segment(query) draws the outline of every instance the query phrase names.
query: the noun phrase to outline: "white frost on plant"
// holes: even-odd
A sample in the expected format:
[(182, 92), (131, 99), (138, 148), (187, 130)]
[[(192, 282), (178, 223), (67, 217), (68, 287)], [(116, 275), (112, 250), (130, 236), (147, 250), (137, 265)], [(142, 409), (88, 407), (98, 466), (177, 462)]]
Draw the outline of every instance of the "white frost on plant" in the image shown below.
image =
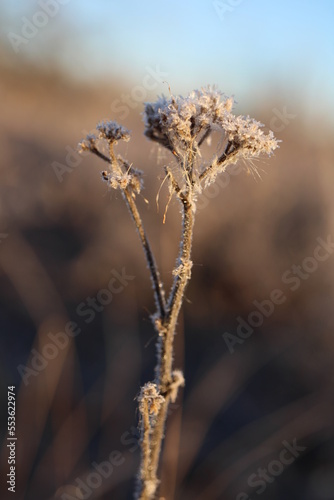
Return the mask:
[[(239, 159), (249, 160), (258, 157), (263, 154), (270, 156), (277, 147), (279, 142), (270, 130), (267, 135), (262, 131), (263, 124), (249, 117), (237, 116), (232, 113), (234, 101), (232, 97), (226, 97), (213, 86), (191, 92), (187, 97), (180, 96), (167, 98), (163, 96), (153, 103), (146, 103), (144, 112), (145, 134), (149, 139), (157, 142), (168, 149), (178, 158), (183, 170), (187, 172), (187, 179), (191, 170), (193, 179), (205, 180), (206, 186), (215, 180), (217, 174), (224, 170), (228, 164), (234, 163)], [(200, 145), (207, 139), (214, 130), (222, 133), (221, 151), (212, 158), (210, 168), (206, 168), (202, 165), (198, 165), (200, 156)]]
[(107, 120), (98, 123), (96, 128), (99, 132), (99, 139), (105, 139), (109, 141), (116, 142), (123, 139), (127, 143), (130, 139), (130, 134), (129, 130), (115, 122), (116, 121)]

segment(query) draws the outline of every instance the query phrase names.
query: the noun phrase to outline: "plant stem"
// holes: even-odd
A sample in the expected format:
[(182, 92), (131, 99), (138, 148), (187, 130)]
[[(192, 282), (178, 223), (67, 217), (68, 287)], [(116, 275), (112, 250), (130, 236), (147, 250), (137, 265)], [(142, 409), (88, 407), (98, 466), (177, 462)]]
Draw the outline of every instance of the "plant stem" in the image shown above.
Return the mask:
[[(166, 316), (166, 308), (163, 285), (160, 278), (159, 274), (147, 236), (145, 232), (142, 220), (133, 197), (129, 189), (127, 187), (121, 191), (134, 221), (141, 240), (148, 265), (151, 277), (156, 301), (161, 319), (163, 320)], [(111, 142), (109, 149), (110, 158), (109, 158), (98, 150), (95, 146), (91, 148), (91, 152), (108, 163), (108, 164), (116, 166), (121, 172), (121, 169), (115, 156), (113, 149), (113, 145)]]
[[(237, 150), (232, 143), (232, 142), (228, 141), (226, 145), (225, 149), (218, 159), (217, 164), (221, 166), (227, 159), (228, 157), (237, 152)], [(214, 168), (214, 164), (213, 163), (207, 167), (199, 176), (199, 180), (202, 181), (205, 179)]]
[(161, 450), (170, 399), (170, 389), (173, 378), (172, 368), (173, 358), (174, 337), (177, 321), (181, 307), (186, 286), (190, 278), (191, 262), (191, 253), (194, 221), (194, 217), (191, 205), (186, 197), (181, 199), (183, 207), (183, 230), (180, 249), (179, 260), (180, 265), (177, 271), (168, 303), (168, 314), (164, 323), (164, 327), (160, 333), (158, 349), (158, 360), (156, 369), (159, 389), (160, 394), (164, 396), (164, 401), (158, 413), (151, 441), (151, 462), (150, 466), (153, 476), (157, 478), (157, 472)]
[(147, 407), (147, 401), (144, 400), (143, 405), (147, 408), (143, 408), (142, 415), (142, 439), (141, 446), (142, 450), (143, 464), (141, 470), (142, 475), (141, 479), (144, 484), (151, 479), (148, 474), (149, 470), (151, 450), (150, 449), (150, 428), (149, 415), (149, 411)]
[[(167, 396), (164, 401), (157, 416), (157, 417), (151, 440), (151, 460), (150, 467), (152, 476), (157, 479), (157, 474), (162, 446), (162, 443), (164, 436), (165, 425), (166, 423), (170, 398)], [(142, 498), (139, 499), (142, 500)]]
[(168, 301), (168, 315), (165, 324), (165, 341), (161, 355), (159, 375), (159, 383), (160, 391), (163, 395), (167, 392), (169, 384), (171, 380), (171, 372), (173, 356), (173, 341), (178, 317), (182, 304), (185, 288), (190, 278), (191, 270), (191, 253), (193, 232), (194, 220), (194, 216), (191, 204), (186, 196), (181, 201), (183, 206), (182, 221), (183, 228), (179, 256), (179, 266)]
[(157, 268), (149, 242), (145, 232), (141, 218), (135, 202), (133, 197), (130, 191), (126, 187), (123, 192), (124, 197), (133, 219), (137, 228), (142, 244), (148, 265), (151, 276), (153, 287), (158, 308), (160, 317), (163, 321), (166, 316), (166, 305), (165, 303), (163, 286)]

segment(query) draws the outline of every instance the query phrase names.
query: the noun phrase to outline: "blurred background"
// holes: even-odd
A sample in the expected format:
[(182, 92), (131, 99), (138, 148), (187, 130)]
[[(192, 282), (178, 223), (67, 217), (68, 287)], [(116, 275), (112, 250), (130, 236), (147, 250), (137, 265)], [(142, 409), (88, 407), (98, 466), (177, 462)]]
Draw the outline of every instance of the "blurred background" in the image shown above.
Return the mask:
[[(2, 499), (131, 499), (139, 460), (136, 401), (140, 385), (154, 376), (155, 339), (149, 316), (154, 310), (149, 277), (140, 243), (120, 194), (108, 192), (99, 175), (105, 167), (96, 157), (76, 153), (77, 143), (104, 118), (114, 119), (132, 130), (132, 140), (118, 150), (145, 173), (143, 197), (137, 200), (166, 286), (172, 282), (171, 272), (177, 255), (180, 223), (177, 201), (171, 201), (164, 225), (162, 221), (169, 193), (162, 187), (157, 210), (156, 196), (163, 179), (163, 164), (174, 161), (143, 136), (142, 104), (164, 93), (185, 94), (211, 83), (236, 99), (235, 112), (261, 120), (282, 142), (272, 159), (255, 162), (261, 178), (243, 171), (226, 173), (199, 200), (193, 253), (194, 267), (176, 337), (175, 367), (185, 370), (186, 386), (170, 410), (161, 469), (161, 497), (170, 500), (249, 500), (334, 500), (333, 302), (334, 176), (333, 168), (334, 46), (332, 2), (241, 0), (165, 2), (59, 0), (2, 0), (0, 8), (1, 29), (0, 54), (0, 164), (1, 186), (0, 206), (1, 478)], [(16, 494), (7, 491), (7, 387), (16, 385)], [(281, 301), (271, 306), (267, 301), (276, 298), (279, 289)], [(112, 278), (115, 292), (107, 291)]]

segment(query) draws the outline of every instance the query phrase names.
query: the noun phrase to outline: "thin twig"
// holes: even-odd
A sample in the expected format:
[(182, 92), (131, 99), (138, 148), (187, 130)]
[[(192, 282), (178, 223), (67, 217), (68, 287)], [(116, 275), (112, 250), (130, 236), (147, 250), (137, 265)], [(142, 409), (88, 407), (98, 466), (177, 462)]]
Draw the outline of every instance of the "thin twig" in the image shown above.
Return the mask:
[(163, 285), (161, 281), (149, 242), (143, 226), (143, 223), (138, 210), (134, 199), (131, 193), (128, 188), (127, 188), (122, 191), (125, 200), (129, 209), (138, 231), (142, 244), (150, 272), (155, 295), (159, 311), (160, 316), (163, 320), (166, 316), (166, 306), (164, 296), (164, 292)]
[[(163, 286), (148, 239), (144, 229), (142, 220), (133, 197), (129, 189), (127, 188), (122, 191), (125, 200), (136, 226), (141, 240), (151, 276), (154, 291), (159, 311), (160, 316), (163, 320), (166, 315), (166, 309)], [(110, 143), (109, 153), (110, 151), (110, 159), (95, 147), (91, 147), (91, 152), (110, 164), (118, 164), (113, 151), (113, 145)]]
[(200, 147), (204, 141), (208, 138), (211, 132), (211, 128), (212, 127), (208, 126), (205, 131), (204, 133), (198, 142), (198, 147)]
[(219, 157), (216, 163), (217, 164), (211, 163), (199, 176), (199, 180), (202, 181), (206, 178), (209, 174), (217, 165), (221, 166), (224, 162), (234, 154), (237, 152), (237, 149), (233, 149), (234, 147), (233, 143), (229, 141), (228, 141), (225, 149), (221, 155)]
[(108, 163), (110, 164), (110, 158), (105, 155), (99, 151), (96, 147), (92, 147), (90, 150), (91, 152)]

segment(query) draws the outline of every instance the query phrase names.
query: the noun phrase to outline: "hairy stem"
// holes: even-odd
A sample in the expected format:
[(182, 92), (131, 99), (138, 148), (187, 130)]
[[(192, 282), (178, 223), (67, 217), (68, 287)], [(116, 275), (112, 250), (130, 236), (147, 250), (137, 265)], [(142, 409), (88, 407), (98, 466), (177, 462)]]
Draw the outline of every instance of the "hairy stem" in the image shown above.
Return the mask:
[(158, 308), (160, 316), (163, 320), (166, 316), (166, 307), (165, 303), (163, 286), (157, 268), (149, 242), (145, 232), (141, 218), (135, 202), (130, 191), (126, 187), (123, 191), (124, 197), (133, 219), (137, 228), (142, 244), (148, 265), (151, 276), (153, 287)]
[(162, 394), (166, 394), (171, 378), (171, 373), (173, 354), (173, 340), (178, 317), (182, 304), (185, 289), (191, 274), (191, 253), (193, 232), (194, 220), (194, 216), (191, 203), (186, 198), (182, 199), (183, 213), (182, 219), (183, 229), (179, 257), (179, 266), (175, 271), (175, 277), (172, 289), (168, 301), (168, 315), (165, 324), (165, 339), (163, 349), (161, 353), (161, 357), (159, 375), (159, 386)]
[(179, 260), (179, 266), (176, 270), (176, 274), (173, 286), (168, 303), (168, 313), (159, 337), (157, 370), (157, 381), (160, 394), (165, 398), (158, 414), (152, 435), (151, 446), (151, 462), (150, 466), (155, 478), (157, 476), (157, 472), (168, 411), (169, 404), (171, 399), (171, 388), (173, 380), (172, 363), (173, 365), (173, 356), (174, 338), (176, 326), (183, 299), (186, 286), (190, 278), (191, 268), (191, 253), (194, 221), (194, 217), (192, 207), (187, 198), (182, 199), (183, 211), (183, 230), (180, 249)]
[(142, 425), (141, 433), (142, 439), (141, 443), (142, 457), (143, 464), (141, 470), (141, 479), (144, 484), (151, 479), (149, 474), (150, 468), (150, 461), (151, 463), (150, 457), (151, 453), (150, 446), (150, 423), (148, 405), (147, 401), (143, 400), (143, 407), (141, 412), (142, 414), (142, 418), (141, 427)]
[(158, 485), (157, 474), (158, 468), (164, 434), (165, 426), (167, 418), (170, 399), (169, 397), (166, 397), (162, 405), (158, 414), (152, 435), (151, 444), (151, 459), (150, 468), (152, 474), (156, 479)]

